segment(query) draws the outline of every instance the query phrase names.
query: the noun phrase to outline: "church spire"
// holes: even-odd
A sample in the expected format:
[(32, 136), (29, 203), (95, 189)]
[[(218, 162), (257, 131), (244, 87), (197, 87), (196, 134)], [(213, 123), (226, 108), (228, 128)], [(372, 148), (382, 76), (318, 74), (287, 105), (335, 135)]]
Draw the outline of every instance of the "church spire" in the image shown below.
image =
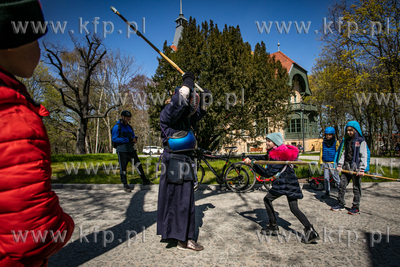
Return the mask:
[(181, 39), (181, 35), (183, 28), (183, 22), (186, 21), (187, 23), (187, 19), (184, 16), (182, 10), (182, 0), (180, 0), (180, 12), (179, 17), (175, 20), (176, 24), (176, 28), (174, 38), (173, 43), (171, 46), (171, 48), (175, 51), (177, 51), (177, 48), (180, 37)]

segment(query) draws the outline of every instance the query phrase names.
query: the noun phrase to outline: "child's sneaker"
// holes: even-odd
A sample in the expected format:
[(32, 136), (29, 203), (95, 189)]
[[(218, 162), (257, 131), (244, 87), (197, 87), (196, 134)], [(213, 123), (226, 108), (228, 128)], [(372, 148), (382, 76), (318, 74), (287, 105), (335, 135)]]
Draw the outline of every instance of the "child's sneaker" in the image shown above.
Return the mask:
[(302, 241), (307, 244), (312, 243), (310, 242), (314, 242), (321, 239), (319, 235), (315, 230), (312, 225), (310, 227), (306, 227), (304, 230), (305, 236), (304, 234), (304, 239)]
[(132, 191), (128, 185), (124, 185), (124, 191), (128, 193), (132, 192)]
[(355, 215), (360, 213), (359, 209), (357, 207), (353, 206), (348, 213), (352, 215)]
[(341, 211), (345, 210), (345, 207), (340, 205), (338, 205), (330, 208), (332, 209), (330, 210), (335, 211)]
[(262, 228), (261, 233), (264, 234), (268, 235), (271, 234), (277, 234), (279, 232), (279, 228), (277, 224), (275, 223), (269, 223), (268, 225)]

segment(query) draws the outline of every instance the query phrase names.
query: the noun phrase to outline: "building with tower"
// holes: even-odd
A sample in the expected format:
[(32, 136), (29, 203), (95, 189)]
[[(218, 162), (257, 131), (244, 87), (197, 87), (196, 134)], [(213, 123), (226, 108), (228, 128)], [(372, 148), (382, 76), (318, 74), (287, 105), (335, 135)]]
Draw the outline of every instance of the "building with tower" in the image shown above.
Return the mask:
[(182, 0), (180, 0), (180, 12), (179, 17), (175, 20), (176, 24), (175, 34), (174, 37), (171, 47), (176, 53), (177, 49), (178, 43), (182, 33), (183, 27), (183, 22), (186, 21), (187, 23), (187, 19), (184, 16), (182, 10)]
[[(262, 150), (262, 152), (266, 152), (265, 143), (265, 137), (268, 133), (280, 131), (284, 137), (285, 143), (297, 146), (299, 143), (307, 151), (320, 149), (320, 142), (318, 138), (319, 134), (318, 127), (318, 118), (317, 107), (312, 104), (305, 104), (304, 100), (307, 96), (311, 96), (311, 91), (309, 85), (307, 70), (303, 68), (293, 60), (280, 51), (280, 45), (278, 42), (278, 51), (274, 53), (270, 54), (270, 56), (281, 62), (282, 66), (287, 69), (289, 76), (289, 84), (294, 92), (294, 96), (287, 100), (292, 104), (292, 112), (289, 116), (288, 121), (289, 122), (285, 129), (273, 128), (269, 127), (268, 122), (263, 124), (267, 126), (263, 129), (256, 129), (260, 135), (254, 139), (246, 136), (246, 131), (236, 129), (233, 131), (240, 131), (244, 140), (238, 140), (234, 145), (238, 147), (238, 152), (243, 153)], [(177, 51), (178, 44), (182, 33), (184, 21), (187, 21), (182, 12), (182, 0), (180, 0), (180, 12), (179, 17), (175, 20), (176, 24), (175, 33), (171, 49)], [(254, 122), (254, 126), (257, 127), (256, 122)]]

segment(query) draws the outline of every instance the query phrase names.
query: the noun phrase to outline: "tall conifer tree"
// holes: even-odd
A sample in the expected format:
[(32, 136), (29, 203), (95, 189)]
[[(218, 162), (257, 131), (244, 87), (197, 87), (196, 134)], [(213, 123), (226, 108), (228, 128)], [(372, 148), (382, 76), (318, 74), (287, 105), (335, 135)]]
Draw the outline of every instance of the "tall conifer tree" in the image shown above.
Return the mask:
[[(257, 133), (255, 124), (262, 122), (266, 128), (266, 120), (270, 117), (270, 125), (284, 121), (290, 112), (290, 108), (287, 102), (291, 93), (288, 83), (288, 75), (286, 70), (266, 52), (265, 43), (257, 44), (253, 54), (250, 44), (243, 42), (239, 26), (235, 27), (225, 25), (222, 31), (211, 21), (202, 23), (200, 27), (192, 17), (184, 26), (177, 52), (173, 53), (171, 48), (164, 44), (164, 53), (169, 57), (184, 71), (192, 71), (201, 87), (211, 89), (213, 96), (213, 102), (208, 108), (208, 114), (198, 125), (196, 133), (199, 146), (205, 148), (210, 148), (211, 144), (223, 144), (234, 143), (237, 138), (244, 138), (243, 131), (247, 136), (256, 137)], [(156, 85), (147, 88), (149, 94), (161, 94), (174, 90), (175, 86), (180, 86), (182, 82), (179, 73), (170, 66), (166, 60), (160, 58), (158, 67), (153, 79)], [(159, 130), (159, 115), (164, 105), (158, 105), (149, 109), (152, 128)], [(236, 104), (231, 104), (234, 100), (236, 96)], [(214, 142), (216, 138), (219, 142)]]

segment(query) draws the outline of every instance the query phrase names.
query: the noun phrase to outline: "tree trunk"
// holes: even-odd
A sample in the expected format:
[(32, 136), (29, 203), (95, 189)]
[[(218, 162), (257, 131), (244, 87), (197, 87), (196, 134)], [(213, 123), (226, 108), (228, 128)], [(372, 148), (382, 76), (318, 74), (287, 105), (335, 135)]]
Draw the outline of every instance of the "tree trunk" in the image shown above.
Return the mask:
[(81, 118), (80, 120), (79, 127), (77, 133), (77, 139), (76, 143), (75, 152), (77, 154), (86, 154), (85, 143), (86, 136), (88, 123), (88, 119)]
[[(98, 152), (98, 147), (99, 141), (98, 143), (99, 135), (99, 118), (97, 118), (97, 123), (96, 134), (95, 151), (96, 155)], [(100, 98), (99, 102), (98, 115), (100, 115), (101, 105), (102, 98), (104, 90), (104, 88), (101, 92)], [(104, 87), (104, 83), (103, 81), (103, 85)]]
[(105, 119), (104, 117), (103, 119), (106, 125), (107, 129), (109, 144), (109, 151), (111, 154), (113, 150), (112, 143), (112, 137), (111, 132), (110, 119), (108, 115)]

